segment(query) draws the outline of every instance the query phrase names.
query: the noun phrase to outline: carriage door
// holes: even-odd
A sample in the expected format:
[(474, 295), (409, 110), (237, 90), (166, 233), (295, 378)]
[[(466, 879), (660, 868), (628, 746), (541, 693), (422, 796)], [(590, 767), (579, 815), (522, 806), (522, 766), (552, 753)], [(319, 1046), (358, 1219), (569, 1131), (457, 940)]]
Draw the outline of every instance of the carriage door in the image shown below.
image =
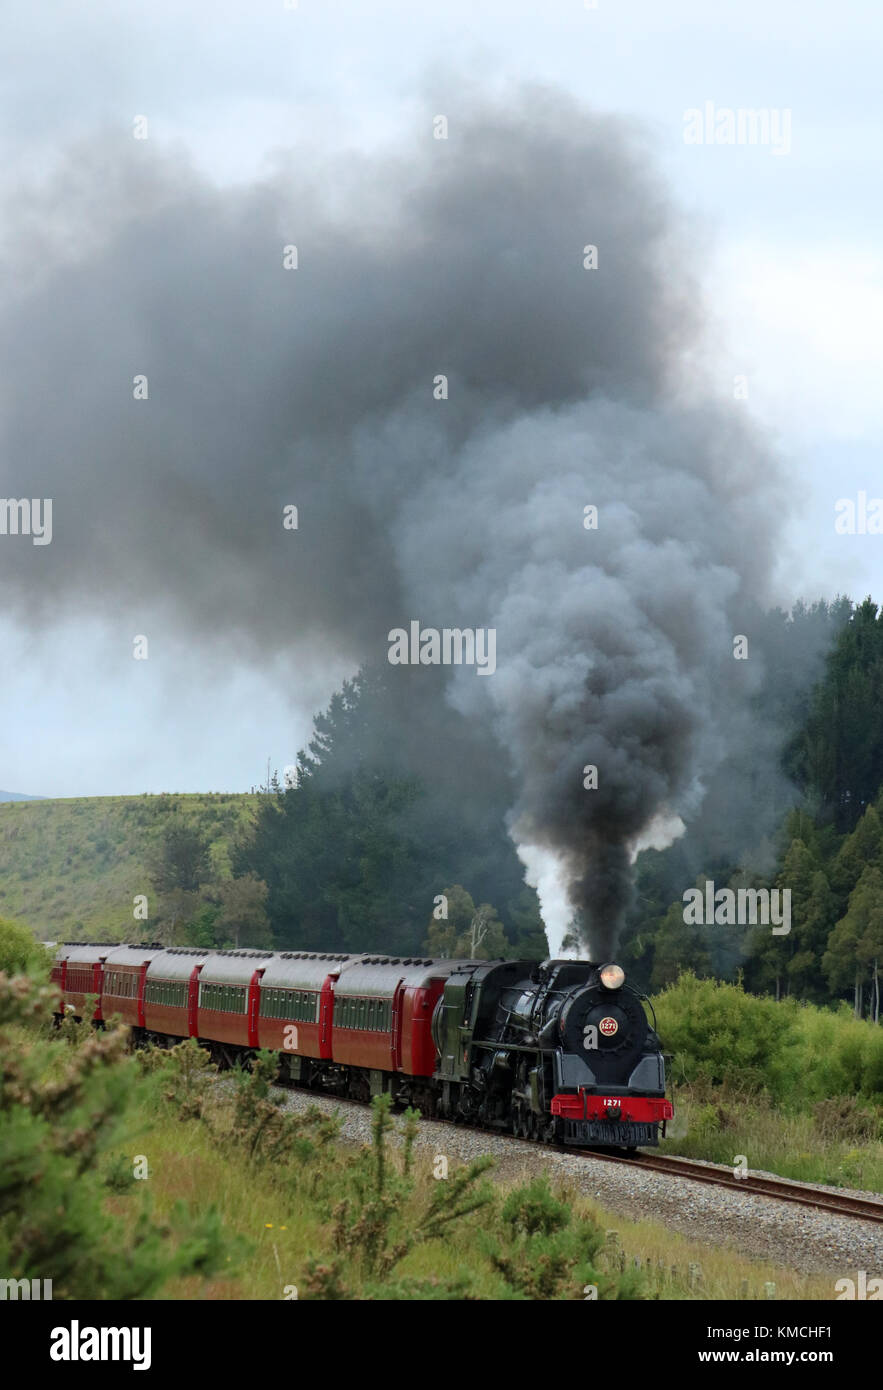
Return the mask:
[(402, 1069), (402, 1030), (403, 1026), (404, 980), (399, 980), (394, 991), (391, 1015), (391, 1049), (392, 1069), (397, 1071)]

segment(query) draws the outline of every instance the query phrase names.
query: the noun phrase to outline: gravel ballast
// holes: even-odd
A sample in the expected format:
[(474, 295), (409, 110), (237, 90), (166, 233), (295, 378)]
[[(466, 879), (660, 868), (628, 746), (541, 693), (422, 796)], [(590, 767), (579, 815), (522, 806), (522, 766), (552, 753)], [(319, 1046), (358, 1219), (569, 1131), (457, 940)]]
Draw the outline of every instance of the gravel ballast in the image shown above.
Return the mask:
[[(883, 1232), (874, 1223), (817, 1211), (791, 1203), (649, 1171), (543, 1147), (504, 1135), (498, 1136), (439, 1121), (420, 1121), (414, 1148), (465, 1162), (489, 1153), (498, 1160), (490, 1175), (506, 1178), (544, 1173), (571, 1181), (584, 1196), (633, 1221), (648, 1220), (659, 1222), (691, 1239), (718, 1247), (728, 1246), (747, 1255), (775, 1262), (803, 1273), (828, 1273), (840, 1277), (863, 1268), (871, 1278), (883, 1273)], [(360, 1146), (371, 1143), (371, 1111), (364, 1105), (294, 1088), (276, 1088), (274, 1093), (285, 1111), (302, 1111), (314, 1105), (340, 1118), (340, 1140)]]

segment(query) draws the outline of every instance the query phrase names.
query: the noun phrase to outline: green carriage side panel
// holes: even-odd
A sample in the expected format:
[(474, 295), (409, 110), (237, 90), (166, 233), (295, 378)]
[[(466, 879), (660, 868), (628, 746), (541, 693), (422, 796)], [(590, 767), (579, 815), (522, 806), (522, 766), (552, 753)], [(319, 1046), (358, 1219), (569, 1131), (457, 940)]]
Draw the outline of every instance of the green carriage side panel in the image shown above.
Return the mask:
[(438, 1078), (451, 1081), (465, 1080), (469, 1073), (469, 1044), (471, 1040), (471, 1030), (466, 1020), (467, 994), (472, 978), (471, 970), (462, 970), (451, 974), (445, 983), (438, 1025), (435, 1038), (439, 1053)]
[(484, 1041), (494, 1019), (502, 991), (517, 981), (529, 976), (536, 962), (494, 960), (478, 962), (462, 962), (445, 983), (442, 1011), (436, 1039), (440, 1054), (437, 1078), (448, 1081), (464, 1081), (469, 1078), (473, 1057), (473, 1040)]

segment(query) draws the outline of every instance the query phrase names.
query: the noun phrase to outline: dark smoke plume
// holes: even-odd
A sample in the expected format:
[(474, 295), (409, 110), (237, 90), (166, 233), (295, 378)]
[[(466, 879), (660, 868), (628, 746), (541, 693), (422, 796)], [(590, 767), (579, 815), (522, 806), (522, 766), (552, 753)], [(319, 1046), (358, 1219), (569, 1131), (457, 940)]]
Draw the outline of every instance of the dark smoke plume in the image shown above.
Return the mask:
[[(755, 676), (731, 654), (750, 602), (763, 597), (779, 510), (775, 462), (721, 382), (710, 392), (692, 358), (703, 322), (693, 277), (699, 252), (673, 212), (633, 128), (541, 89), (449, 112), (450, 139), (433, 141), (430, 120), (409, 151), (394, 157), (290, 155), (274, 176), (247, 188), (219, 190), (151, 142), (72, 152), (52, 189), (11, 192), (5, 222), (16, 287), (7, 289), (0, 356), (6, 494), (55, 499), (52, 545), (0, 547), (6, 607), (39, 624), (86, 610), (147, 633), (171, 629), (215, 651), (230, 643), (241, 661), (276, 662), (289, 682), (306, 655), (359, 661), (385, 656), (388, 631), (418, 618), (424, 626), (497, 629), (497, 673), (452, 670), (447, 697), (495, 742), (515, 787), (510, 833), (558, 856), (593, 955), (609, 955), (628, 899), (634, 843), (659, 817), (696, 814), (706, 779), (749, 728), (741, 712)], [(423, 721), (428, 760), (435, 756), (436, 679), (427, 679), (425, 706), (413, 678), (412, 720)], [(299, 530), (282, 529), (283, 506), (299, 507)], [(134, 375), (148, 376), (149, 400), (133, 400)], [(298, 246), (298, 269), (283, 269), (283, 246)], [(598, 246), (598, 269), (583, 269), (584, 245)], [(433, 399), (434, 377), (448, 377), (449, 400)], [(598, 767), (598, 790), (583, 788), (584, 766)], [(583, 527), (586, 505), (599, 507), (598, 530)]]

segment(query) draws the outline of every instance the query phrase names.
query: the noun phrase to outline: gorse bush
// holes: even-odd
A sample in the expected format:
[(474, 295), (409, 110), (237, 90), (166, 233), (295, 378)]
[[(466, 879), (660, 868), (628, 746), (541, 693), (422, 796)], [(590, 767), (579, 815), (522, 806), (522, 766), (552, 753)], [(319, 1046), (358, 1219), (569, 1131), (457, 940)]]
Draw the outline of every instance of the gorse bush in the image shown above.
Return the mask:
[[(143, 1096), (134, 1059), (125, 1055), (127, 1037), (123, 1030), (92, 1032), (75, 1047), (41, 1038), (42, 1021), (56, 993), (22, 975), (13, 979), (0, 972), (0, 1269), (8, 1279), (51, 1279), (53, 1299), (124, 1299), (149, 1297), (177, 1275), (208, 1275), (226, 1265), (237, 1245), (225, 1240), (217, 1212), (212, 1209), (197, 1217), (181, 1202), (161, 1224), (153, 1219), (147, 1192), (139, 1193), (137, 1210), (127, 1222), (107, 1211), (107, 1193), (127, 1190), (118, 1151), (144, 1124), (137, 1117)], [(25, 1048), (10, 1030), (24, 1026), (32, 1031)]]
[[(595, 1259), (604, 1243), (601, 1229), (591, 1220), (574, 1221), (569, 1204), (552, 1193), (545, 1178), (518, 1187), (503, 1200), (485, 1176), (495, 1161), (487, 1155), (452, 1170), (445, 1178), (416, 1177), (413, 1150), (416, 1112), (405, 1112), (401, 1149), (394, 1153), (388, 1143), (394, 1129), (388, 1094), (372, 1100), (372, 1145), (341, 1169), (342, 1197), (333, 1210), (334, 1257), (307, 1263), (301, 1298), (474, 1299), (482, 1265), (499, 1277), (496, 1297), (503, 1299), (583, 1299), (587, 1284), (603, 1299), (648, 1297), (644, 1281), (637, 1271), (606, 1273)], [(464, 1251), (462, 1267), (444, 1276), (410, 1278), (400, 1270), (412, 1252), (440, 1241)]]
[[(348, 1257), (348, 1262), (367, 1281), (370, 1293), (378, 1293), (379, 1286), (417, 1245), (443, 1237), (447, 1230), (465, 1217), (489, 1205), (493, 1200), (493, 1189), (479, 1180), (493, 1160), (481, 1158), (453, 1173), (448, 1180), (435, 1183), (427, 1193), (417, 1194), (411, 1173), (414, 1111), (406, 1117), (406, 1154), (401, 1166), (395, 1164), (387, 1143), (394, 1124), (390, 1114), (391, 1099), (388, 1094), (375, 1097), (372, 1102), (372, 1146), (346, 1168), (343, 1196), (332, 1211), (334, 1249)], [(339, 1282), (341, 1264), (331, 1266), (335, 1280)], [(443, 1294), (445, 1285), (436, 1285), (436, 1296)], [(407, 1287), (399, 1281), (399, 1289)]]
[(883, 1027), (855, 1018), (848, 1005), (842, 1003), (836, 1011), (813, 1007), (794, 1006), (795, 1026), (800, 1042), (797, 1059), (798, 1069), (785, 1078), (785, 1084), (812, 1101), (838, 1095), (854, 1095), (883, 1102)]
[(234, 1069), (235, 1090), (231, 1128), (221, 1135), (223, 1140), (245, 1154), (250, 1161), (277, 1165), (286, 1185), (298, 1185), (300, 1178), (306, 1175), (315, 1176), (314, 1162), (337, 1134), (339, 1126), (337, 1120), (313, 1106), (303, 1113), (289, 1113), (282, 1110), (270, 1087), (279, 1070), (278, 1056), (271, 1051), (262, 1050), (254, 1054), (249, 1068), (239, 1067)]
[[(233, 1099), (204, 1109), (200, 1123), (250, 1167), (256, 1182), (276, 1188), (286, 1227), (293, 1220), (313, 1222), (323, 1233), (323, 1250), (310, 1255), (295, 1275), (300, 1300), (451, 1300), (487, 1297), (488, 1279), (499, 1299), (583, 1299), (587, 1283), (603, 1298), (648, 1297), (642, 1278), (634, 1271), (607, 1273), (595, 1260), (604, 1240), (595, 1221), (575, 1221), (567, 1202), (539, 1181), (516, 1189), (504, 1199), (486, 1177), (495, 1161), (487, 1155), (434, 1176), (416, 1148), (418, 1112), (410, 1109), (394, 1119), (389, 1093), (372, 1099), (371, 1143), (356, 1151), (333, 1142), (338, 1122), (315, 1107), (291, 1114), (279, 1105), (280, 1092), (271, 1086), (279, 1061), (272, 1053), (256, 1054), (251, 1069), (235, 1075)], [(425, 1274), (433, 1252), (445, 1250), (445, 1272)], [(420, 1255), (421, 1274), (409, 1273), (409, 1257)], [(451, 1270), (450, 1251), (463, 1252)]]
[(163, 1103), (172, 1108), (183, 1120), (202, 1116), (212, 1079), (217, 1075), (217, 1068), (211, 1061), (210, 1054), (192, 1037), (169, 1049), (151, 1047), (139, 1049), (136, 1055), (139, 1067), (143, 1073), (154, 1078), (159, 1086), (159, 1094)]
[(583, 1297), (587, 1285), (602, 1299), (649, 1298), (642, 1273), (633, 1270), (611, 1273), (605, 1271), (599, 1258), (604, 1244), (603, 1234), (595, 1223), (588, 1221), (574, 1222), (569, 1205), (553, 1195), (546, 1177), (542, 1176), (511, 1192), (503, 1204), (497, 1227), (481, 1235), (481, 1246), (493, 1267), (505, 1281), (508, 1296), (542, 1300)]
[(838, 1095), (853, 1095), (879, 1102), (883, 1099), (883, 1027), (855, 1018), (846, 1004), (832, 1011), (790, 999), (779, 1000), (747, 994), (740, 986), (698, 979), (687, 972), (653, 999), (662, 1046), (674, 1055), (672, 1078), (676, 1084), (704, 1082), (750, 1093), (765, 1090), (780, 1103), (804, 1105)]
[(740, 1085), (748, 1090), (759, 1089), (769, 1083), (771, 1062), (794, 1044), (791, 1012), (768, 1000), (745, 994), (739, 987), (696, 978), (692, 973), (686, 973), (653, 1000), (659, 1031), (665, 1050), (674, 1053), (673, 1078), (677, 1081), (703, 1080), (716, 1084)]
[(501, 1214), (503, 1224), (516, 1236), (523, 1235), (530, 1237), (539, 1234), (548, 1236), (570, 1225), (570, 1212), (568, 1207), (554, 1198), (545, 1178), (540, 1178), (512, 1192), (504, 1203)]

